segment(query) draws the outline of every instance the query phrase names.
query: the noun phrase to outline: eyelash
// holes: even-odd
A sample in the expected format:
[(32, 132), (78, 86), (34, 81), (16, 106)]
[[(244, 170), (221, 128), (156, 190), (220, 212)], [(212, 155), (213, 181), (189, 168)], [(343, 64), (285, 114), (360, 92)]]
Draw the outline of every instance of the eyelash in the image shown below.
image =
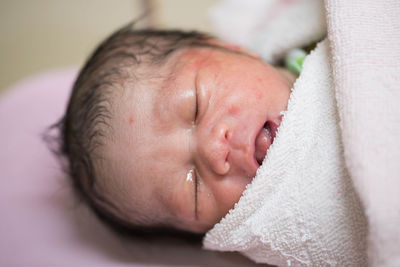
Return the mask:
[(196, 122), (198, 114), (198, 102), (197, 91), (197, 87), (195, 90), (195, 106), (194, 121)]
[[(193, 169), (194, 181), (194, 188), (195, 212), (195, 218), (197, 221), (198, 217), (198, 194), (199, 180), (199, 176), (196, 168)], [(198, 111), (199, 106), (198, 103), (197, 88), (195, 88), (195, 108), (193, 124), (195, 124), (197, 121), (198, 113), (199, 109)]]
[(194, 186), (195, 196), (194, 194), (195, 198), (195, 218), (198, 219), (198, 183), (199, 185), (197, 170), (195, 169), (193, 170), (194, 178)]

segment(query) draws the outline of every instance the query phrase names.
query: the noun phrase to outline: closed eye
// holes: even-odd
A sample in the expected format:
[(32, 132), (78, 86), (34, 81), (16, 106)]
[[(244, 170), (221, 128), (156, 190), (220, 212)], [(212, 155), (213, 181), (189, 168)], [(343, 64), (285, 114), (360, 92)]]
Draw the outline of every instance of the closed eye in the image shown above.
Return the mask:
[(196, 169), (195, 168), (193, 172), (194, 180), (194, 193), (195, 209), (194, 208), (195, 216), (196, 221), (198, 218), (198, 193), (199, 177)]
[(198, 101), (197, 91), (197, 87), (196, 86), (195, 93), (195, 107), (194, 118), (194, 122), (198, 121), (197, 120), (199, 108)]
[(199, 76), (197, 73), (194, 82), (194, 92), (195, 104), (194, 121), (193, 120), (194, 124), (198, 121), (197, 120), (199, 113), (199, 106), (198, 91), (198, 80)]

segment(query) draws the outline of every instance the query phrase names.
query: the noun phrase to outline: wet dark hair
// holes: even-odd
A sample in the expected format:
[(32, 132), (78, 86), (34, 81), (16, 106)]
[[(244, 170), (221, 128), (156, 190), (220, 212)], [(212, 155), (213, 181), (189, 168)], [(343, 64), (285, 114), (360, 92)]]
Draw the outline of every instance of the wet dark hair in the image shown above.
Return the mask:
[[(165, 226), (155, 226), (137, 225), (127, 221), (116, 215), (112, 210), (119, 211), (118, 207), (110, 201), (94, 187), (99, 175), (96, 171), (95, 164), (102, 157), (95, 152), (97, 148), (103, 145), (108, 133), (112, 128), (111, 124), (110, 99), (114, 90), (120, 89), (117, 85), (122, 80), (128, 77), (135, 76), (135, 71), (143, 66), (162, 65), (175, 52), (185, 48), (194, 47), (219, 47), (208, 42), (212, 37), (206, 34), (193, 31), (188, 32), (176, 30), (167, 30), (145, 29), (135, 30), (132, 23), (115, 32), (98, 46), (82, 68), (73, 86), (66, 112), (62, 119), (51, 128), (58, 130), (56, 141), (57, 145), (54, 150), (62, 162), (64, 170), (70, 177), (75, 191), (92, 209), (101, 220), (120, 233), (165, 233)], [(170, 229), (175, 234), (182, 231)]]

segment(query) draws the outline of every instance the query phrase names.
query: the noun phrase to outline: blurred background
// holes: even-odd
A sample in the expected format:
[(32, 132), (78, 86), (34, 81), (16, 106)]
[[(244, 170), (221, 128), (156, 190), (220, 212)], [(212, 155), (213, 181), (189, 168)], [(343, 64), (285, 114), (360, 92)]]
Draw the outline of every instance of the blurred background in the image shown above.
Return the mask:
[(57, 68), (73, 66), (81, 66), (98, 43), (116, 29), (139, 16), (151, 8), (152, 12), (143, 23), (155, 26), (159, 28), (170, 28), (193, 29), (212, 32), (211, 26), (208, 17), (208, 9), (219, 0), (120, 0), (116, 1), (108, 0), (71, 0), (67, 1), (57, 0), (0, 0), (0, 94), (17, 81), (23, 78), (42, 71)]

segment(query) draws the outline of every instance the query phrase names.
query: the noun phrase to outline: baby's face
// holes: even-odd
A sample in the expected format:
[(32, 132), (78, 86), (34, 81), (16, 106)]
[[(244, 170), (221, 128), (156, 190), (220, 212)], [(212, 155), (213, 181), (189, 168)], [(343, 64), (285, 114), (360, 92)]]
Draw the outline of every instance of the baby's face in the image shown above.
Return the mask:
[(158, 77), (132, 87), (126, 82), (123, 92), (117, 98), (118, 105), (114, 113), (116, 118), (112, 125), (115, 133), (112, 142), (106, 148), (106, 160), (111, 161), (103, 171), (111, 173), (113, 178), (104, 183), (113, 198), (128, 211), (126, 216), (134, 222), (137, 210), (146, 218), (182, 229), (197, 232), (205, 232), (215, 224), (232, 208), (254, 176), (272, 141), (276, 130), (281, 120), (280, 112), (286, 110), (291, 85), (277, 70), (254, 57), (241, 53), (212, 48), (192, 48), (179, 53), (166, 65), (170, 67), (155, 71), (151, 76)]

